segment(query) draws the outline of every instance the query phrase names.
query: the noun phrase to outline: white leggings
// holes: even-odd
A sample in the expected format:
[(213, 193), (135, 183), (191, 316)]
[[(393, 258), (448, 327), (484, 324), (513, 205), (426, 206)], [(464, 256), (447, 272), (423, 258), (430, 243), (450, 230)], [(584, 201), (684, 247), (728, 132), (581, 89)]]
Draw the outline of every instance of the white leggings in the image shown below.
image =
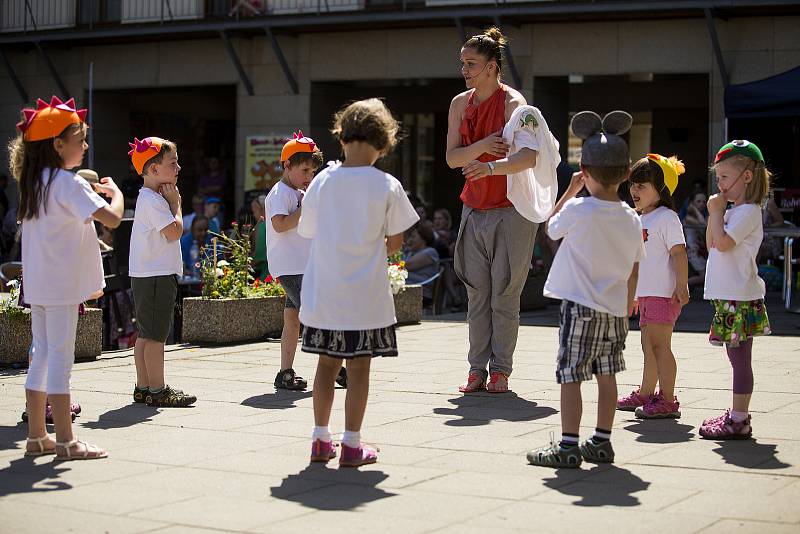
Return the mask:
[(32, 359), (27, 375), (26, 389), (51, 394), (68, 394), (70, 389), (70, 377), (75, 355), (75, 345), (78, 315), (78, 306), (74, 304), (51, 306), (32, 305), (31, 312), (32, 332), (33, 336)]

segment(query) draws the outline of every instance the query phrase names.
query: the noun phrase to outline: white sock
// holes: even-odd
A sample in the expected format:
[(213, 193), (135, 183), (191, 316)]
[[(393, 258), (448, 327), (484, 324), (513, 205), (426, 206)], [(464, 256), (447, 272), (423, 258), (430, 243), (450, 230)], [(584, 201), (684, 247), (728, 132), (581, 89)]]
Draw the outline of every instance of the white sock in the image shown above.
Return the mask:
[(343, 433), (342, 442), (345, 445), (352, 448), (356, 448), (360, 446), (361, 440), (360, 436), (360, 432), (354, 431), (349, 431), (345, 430)]
[(739, 412), (731, 410), (730, 415), (731, 419), (735, 422), (740, 423), (746, 420), (749, 414), (748, 412)]
[(316, 440), (318, 439), (325, 442), (329, 442), (333, 440), (332, 439), (331, 432), (329, 426), (315, 426), (313, 429), (312, 440)]

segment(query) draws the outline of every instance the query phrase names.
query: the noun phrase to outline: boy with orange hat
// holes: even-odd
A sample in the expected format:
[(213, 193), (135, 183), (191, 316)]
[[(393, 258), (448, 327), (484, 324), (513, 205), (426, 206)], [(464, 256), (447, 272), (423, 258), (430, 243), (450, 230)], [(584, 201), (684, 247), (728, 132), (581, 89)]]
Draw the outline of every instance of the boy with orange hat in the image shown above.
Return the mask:
[[(272, 276), (278, 279), (286, 294), (281, 341), (281, 367), (273, 385), (278, 389), (305, 390), (308, 382), (296, 374), (292, 368), (301, 327), (299, 316), (301, 287), (304, 270), (309, 258), (311, 241), (299, 235), (297, 229), (302, 210), (301, 206), (304, 193), (323, 161), (323, 155), (312, 139), (304, 136), (300, 130), (283, 146), (281, 160), (284, 171), (281, 180), (275, 184), (265, 199), (265, 211), (267, 223), (267, 260)], [(339, 379), (339, 384), (346, 387), (346, 371), (342, 368)]]
[(177, 147), (173, 142), (156, 137), (149, 137), (142, 140), (135, 139), (128, 154), (136, 171), (145, 180), (138, 196), (131, 235), (129, 263), (129, 272), (139, 333), (134, 350), (137, 379), (134, 391), (134, 402), (156, 407), (186, 407), (196, 402), (196, 397), (171, 388), (164, 381), (164, 346), (171, 327), (177, 293), (177, 277), (182, 275), (183, 269), (180, 240), (183, 230), (180, 195), (176, 184), (179, 170)]

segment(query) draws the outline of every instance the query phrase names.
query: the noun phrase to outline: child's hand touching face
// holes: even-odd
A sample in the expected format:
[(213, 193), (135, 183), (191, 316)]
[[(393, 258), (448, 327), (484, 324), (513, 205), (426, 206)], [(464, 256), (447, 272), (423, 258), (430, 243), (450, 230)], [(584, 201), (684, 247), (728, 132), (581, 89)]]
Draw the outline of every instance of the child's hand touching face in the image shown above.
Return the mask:
[(180, 205), (181, 201), (181, 197), (178, 188), (175, 184), (167, 183), (161, 185), (159, 189), (159, 193), (166, 199), (168, 203), (172, 206)]
[(712, 195), (707, 202), (707, 207), (709, 214), (713, 213), (724, 212), (727, 205), (727, 201), (725, 197), (722, 193)]

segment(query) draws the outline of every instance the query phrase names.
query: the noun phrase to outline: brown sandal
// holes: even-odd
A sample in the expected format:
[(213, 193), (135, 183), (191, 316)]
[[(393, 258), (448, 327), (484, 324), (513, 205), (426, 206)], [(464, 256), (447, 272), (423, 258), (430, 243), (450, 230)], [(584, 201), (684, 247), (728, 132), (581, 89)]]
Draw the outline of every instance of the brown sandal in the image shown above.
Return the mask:
[[(56, 442), (56, 448), (60, 447), (63, 448), (66, 453), (65, 455), (56, 453), (55, 460), (60, 461), (85, 460), (90, 460), (106, 458), (108, 457), (108, 453), (96, 446), (76, 439), (71, 440), (73, 441), (65, 442)], [(77, 445), (83, 445), (83, 450), (75, 453), (75, 455), (71, 452), (71, 448)]]
[(508, 384), (508, 380), (509, 376), (499, 371), (493, 371), (490, 375), (489, 382), (487, 386), (487, 391), (494, 394), (501, 393), (506, 393), (509, 391)]

